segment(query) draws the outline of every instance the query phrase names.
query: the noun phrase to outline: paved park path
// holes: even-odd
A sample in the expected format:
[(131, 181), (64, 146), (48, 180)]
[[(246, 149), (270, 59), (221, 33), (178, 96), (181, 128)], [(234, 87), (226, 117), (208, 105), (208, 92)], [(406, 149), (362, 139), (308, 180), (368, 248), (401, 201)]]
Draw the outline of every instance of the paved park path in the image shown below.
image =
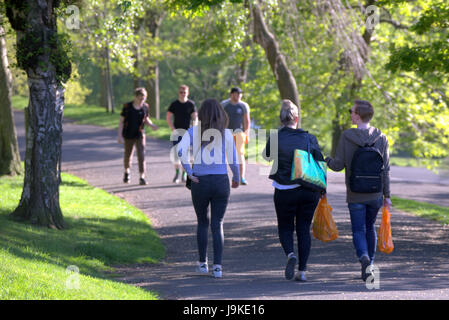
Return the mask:
[[(196, 219), (189, 192), (182, 184), (176, 185), (171, 182), (174, 172), (168, 156), (169, 142), (148, 138), (146, 150), (148, 186), (138, 186), (137, 162), (134, 158), (131, 185), (122, 184), (122, 145), (116, 144), (116, 131), (93, 126), (76, 125), (66, 122), (64, 128), (62, 169), (86, 180), (91, 184), (126, 200), (143, 211), (151, 220), (166, 247), (166, 258), (162, 263), (155, 265), (118, 266), (119, 280), (157, 292), (163, 299), (449, 299), (449, 228), (438, 223), (393, 210), (392, 215), (392, 227), (395, 249), (391, 255), (377, 253), (376, 264), (380, 271), (380, 289), (369, 290), (359, 278), (360, 266), (356, 259), (352, 243), (349, 216), (345, 200), (344, 176), (340, 173), (329, 172), (328, 198), (341, 236), (335, 241), (325, 244), (313, 238), (308, 268), (308, 283), (286, 281), (283, 277), (285, 258), (278, 240), (276, 221), (272, 197), (273, 189), (267, 177), (259, 174), (261, 166), (249, 165), (247, 177), (250, 185), (233, 189), (224, 222), (225, 242), (222, 279), (194, 275), (193, 269), (197, 258), (196, 236)], [(449, 177), (435, 174), (423, 169), (393, 167), (391, 171), (393, 195), (449, 206)], [(23, 113), (15, 112), (15, 118), (22, 158), (24, 153)], [(212, 261), (212, 245), (209, 249), (209, 261)]]

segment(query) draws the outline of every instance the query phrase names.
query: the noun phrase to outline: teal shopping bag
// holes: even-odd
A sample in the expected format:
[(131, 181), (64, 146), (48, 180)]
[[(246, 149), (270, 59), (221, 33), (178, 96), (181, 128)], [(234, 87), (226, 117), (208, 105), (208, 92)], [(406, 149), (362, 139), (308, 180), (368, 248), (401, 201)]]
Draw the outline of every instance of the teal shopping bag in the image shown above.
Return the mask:
[(310, 153), (306, 151), (298, 149), (294, 149), (294, 154), (291, 173), (291, 180), (297, 180), (299, 184), (306, 186), (317, 191), (324, 192), (326, 191), (327, 183), (327, 179), (326, 175), (327, 171), (327, 165), (325, 161), (316, 161)]

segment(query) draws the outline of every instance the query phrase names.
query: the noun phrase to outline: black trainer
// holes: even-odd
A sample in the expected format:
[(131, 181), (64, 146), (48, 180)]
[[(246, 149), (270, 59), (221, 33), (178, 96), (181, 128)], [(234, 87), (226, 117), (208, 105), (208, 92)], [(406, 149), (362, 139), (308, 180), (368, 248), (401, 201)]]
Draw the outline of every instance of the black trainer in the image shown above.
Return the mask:
[(147, 185), (147, 183), (145, 179), (144, 178), (140, 178), (139, 183), (141, 185)]
[(173, 179), (173, 183), (179, 184), (178, 183), (180, 182), (179, 177), (179, 171), (176, 171), (175, 177)]
[(297, 258), (293, 253), (289, 254), (285, 270), (285, 278), (288, 280), (294, 279), (293, 278), (295, 274), (295, 267), (297, 260)]
[(363, 281), (367, 281), (366, 280), (371, 273), (369, 271), (367, 274), (367, 268), (371, 265), (369, 257), (364, 255), (360, 260), (361, 266), (361, 276)]
[(130, 181), (130, 174), (128, 173), (124, 173), (124, 175), (123, 182), (125, 183), (129, 183)]

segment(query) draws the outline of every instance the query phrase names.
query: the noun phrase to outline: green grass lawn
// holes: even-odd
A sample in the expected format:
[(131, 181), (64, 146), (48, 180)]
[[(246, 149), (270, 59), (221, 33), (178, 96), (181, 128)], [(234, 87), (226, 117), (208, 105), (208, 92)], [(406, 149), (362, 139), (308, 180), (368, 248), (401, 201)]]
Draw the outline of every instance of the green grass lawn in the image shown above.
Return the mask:
[(428, 203), (405, 199), (392, 196), (393, 207), (398, 210), (408, 212), (424, 218), (431, 219), (439, 222), (443, 224), (449, 224), (449, 207), (440, 206)]
[[(18, 204), (22, 189), (23, 177), (0, 177), (0, 299), (126, 299), (158, 299), (157, 294), (129, 285), (113, 281), (113, 265), (139, 263), (153, 263), (161, 260), (165, 253), (159, 238), (152, 228), (148, 219), (141, 211), (122, 200), (88, 184), (83, 180), (67, 174), (62, 174), (62, 183), (60, 187), (60, 203), (67, 226), (65, 230), (55, 230), (12, 221), (8, 216)], [(70, 266), (76, 266), (80, 273), (78, 279), (79, 289), (72, 289), (66, 286), (67, 281), (78, 275), (66, 270)]]

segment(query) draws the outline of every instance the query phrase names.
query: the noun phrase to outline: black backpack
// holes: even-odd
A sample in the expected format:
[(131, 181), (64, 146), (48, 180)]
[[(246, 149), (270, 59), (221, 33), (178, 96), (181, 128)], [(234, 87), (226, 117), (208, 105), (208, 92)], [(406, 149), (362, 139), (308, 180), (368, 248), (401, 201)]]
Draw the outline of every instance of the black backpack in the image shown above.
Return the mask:
[(351, 174), (349, 179), (350, 185), (350, 191), (358, 193), (378, 193), (382, 191), (382, 175), (384, 168), (384, 163), (383, 158), (379, 150), (374, 148), (374, 143), (370, 145), (366, 144), (358, 148), (354, 154), (351, 163)]

